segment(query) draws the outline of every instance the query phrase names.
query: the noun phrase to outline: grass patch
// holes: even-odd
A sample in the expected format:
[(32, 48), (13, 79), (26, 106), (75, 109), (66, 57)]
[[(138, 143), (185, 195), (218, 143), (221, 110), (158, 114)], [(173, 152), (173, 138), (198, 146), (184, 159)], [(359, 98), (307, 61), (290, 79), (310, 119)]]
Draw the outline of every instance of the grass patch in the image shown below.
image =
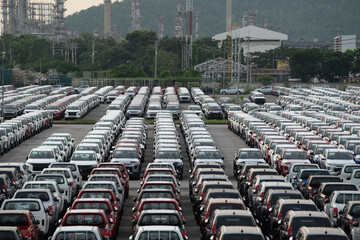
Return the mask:
[(54, 120), (53, 124), (94, 124), (98, 121), (97, 120), (91, 119), (77, 119), (75, 120)]
[(228, 120), (226, 119), (219, 120), (217, 119), (212, 119), (210, 120), (204, 120), (204, 123), (207, 124), (228, 124)]

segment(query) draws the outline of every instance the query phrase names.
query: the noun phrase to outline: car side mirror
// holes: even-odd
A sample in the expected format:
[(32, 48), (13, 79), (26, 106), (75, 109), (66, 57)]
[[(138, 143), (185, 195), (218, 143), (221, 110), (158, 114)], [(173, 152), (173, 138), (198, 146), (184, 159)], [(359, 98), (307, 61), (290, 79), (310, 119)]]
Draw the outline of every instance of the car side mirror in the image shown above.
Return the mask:
[(209, 223), (209, 219), (205, 219), (204, 223), (205, 221), (205, 224), (207, 224)]
[(131, 236), (130, 235), (129, 240), (133, 240), (133, 236)]
[(355, 227), (359, 227), (359, 222), (358, 221), (354, 221), (356, 222), (352, 225)]
[(62, 189), (60, 189), (60, 193), (64, 193), (64, 190)]
[(133, 200), (135, 203), (137, 201), (137, 197), (134, 197)]
[(109, 218), (109, 222), (112, 224), (114, 224), (114, 222), (112, 218)]
[(28, 156), (25, 158), (28, 159)]

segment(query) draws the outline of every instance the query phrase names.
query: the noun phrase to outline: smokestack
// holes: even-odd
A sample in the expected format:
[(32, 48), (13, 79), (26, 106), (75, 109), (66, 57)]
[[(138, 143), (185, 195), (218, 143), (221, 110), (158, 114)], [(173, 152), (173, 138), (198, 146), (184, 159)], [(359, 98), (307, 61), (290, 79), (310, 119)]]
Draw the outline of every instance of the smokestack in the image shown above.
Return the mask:
[(104, 36), (107, 37), (111, 37), (111, 0), (104, 0)]
[(226, 31), (228, 32), (232, 30), (232, 0), (226, 0)]

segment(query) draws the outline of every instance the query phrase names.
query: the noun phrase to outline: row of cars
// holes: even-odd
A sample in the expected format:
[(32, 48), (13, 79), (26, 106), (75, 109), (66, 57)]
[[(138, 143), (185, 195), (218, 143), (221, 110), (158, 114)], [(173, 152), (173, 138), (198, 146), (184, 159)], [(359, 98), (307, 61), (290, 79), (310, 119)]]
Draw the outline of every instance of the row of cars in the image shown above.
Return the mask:
[[(276, 114), (260, 112), (256, 113), (252, 116), (242, 113), (236, 113), (229, 120), (229, 128), (242, 136), (249, 145), (256, 148), (257, 154), (250, 157), (237, 154), (234, 159), (234, 174), (238, 179), (238, 185), (241, 194), (246, 194), (245, 199), (254, 210), (264, 208), (266, 214), (259, 214), (259, 220), (267, 220), (263, 224), (263, 231), (275, 237), (284, 238), (295, 236), (294, 228), (291, 236), (282, 232), (281, 228), (292, 227), (282, 218), (276, 220), (277, 209), (272, 205), (273, 200), (269, 206), (265, 206), (263, 198), (268, 192), (260, 192), (261, 198), (257, 201), (258, 195), (253, 195), (260, 189), (266, 188), (265, 184), (259, 184), (259, 178), (267, 177), (257, 177), (256, 182), (253, 175), (244, 178), (245, 173), (242, 169), (249, 163), (255, 164), (259, 168), (267, 168), (258, 170), (263, 175), (269, 175), (273, 181), (282, 174), (286, 179), (276, 180), (289, 182), (301, 192), (303, 198), (310, 199), (317, 210), (324, 210), (325, 215), (330, 219), (331, 225), (340, 226), (350, 237), (351, 231), (348, 220), (346, 224), (342, 224), (342, 212), (346, 203), (350, 204), (346, 209), (351, 206), (352, 202), (358, 200), (358, 183), (349, 181), (351, 177), (343, 179), (332, 175), (341, 169), (356, 168), (354, 157), (349, 150), (338, 148), (347, 141), (356, 141), (357, 136), (352, 136), (339, 128), (346, 124), (343, 119), (336, 118), (333, 128), (328, 121), (323, 121), (322, 117), (335, 120), (332, 116), (315, 112), (303, 112), (303, 115), (293, 112), (281, 111)], [(265, 230), (269, 223), (273, 230)], [(281, 216), (287, 214), (282, 211)], [(326, 134), (328, 130), (330, 135)], [(291, 214), (295, 216), (296, 212)], [(276, 205), (280, 204), (279, 200)]]
[(201, 239), (265, 239), (251, 211), (247, 210), (246, 206), (239, 192), (229, 179), (224, 170), (224, 163), (216, 144), (207, 130), (203, 121), (195, 114), (183, 114), (181, 120), (183, 133), (186, 140), (187, 148), (191, 165), (189, 184), (189, 193), (196, 221), (200, 225)]
[(156, 115), (154, 134), (154, 162), (148, 164), (141, 179), (140, 188), (137, 190), (138, 194), (134, 199), (135, 205), (132, 210), (133, 212), (132, 222), (133, 232), (129, 239), (137, 240), (144, 239), (188, 239), (185, 227), (185, 220), (182, 213), (181, 205), (180, 178), (182, 178), (182, 163), (179, 139), (171, 112), (161, 112)]

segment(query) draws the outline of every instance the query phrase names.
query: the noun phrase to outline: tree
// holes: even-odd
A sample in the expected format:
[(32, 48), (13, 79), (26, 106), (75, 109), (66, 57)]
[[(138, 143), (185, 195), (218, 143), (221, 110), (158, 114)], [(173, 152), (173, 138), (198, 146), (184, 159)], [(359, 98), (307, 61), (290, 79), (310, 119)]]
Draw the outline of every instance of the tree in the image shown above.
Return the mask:
[(264, 86), (269, 85), (274, 82), (274, 78), (267, 74), (263, 74), (265, 75), (261, 75), (257, 80), (257, 81), (262, 83)]
[(324, 53), (323, 60), (321, 64), (321, 77), (329, 81), (333, 82), (341, 80), (349, 75), (350, 70), (351, 72), (352, 62), (352, 58), (350, 55), (342, 53), (343, 52), (337, 52), (332, 50)]
[(295, 77), (299, 78), (303, 81), (307, 82), (308, 81), (313, 77), (320, 75), (321, 71), (320, 72), (320, 67), (322, 58), (322, 54), (320, 49), (312, 48), (308, 48), (310, 49), (300, 49), (294, 52), (291, 57), (290, 59), (290, 63), (291, 73), (293, 77)]

